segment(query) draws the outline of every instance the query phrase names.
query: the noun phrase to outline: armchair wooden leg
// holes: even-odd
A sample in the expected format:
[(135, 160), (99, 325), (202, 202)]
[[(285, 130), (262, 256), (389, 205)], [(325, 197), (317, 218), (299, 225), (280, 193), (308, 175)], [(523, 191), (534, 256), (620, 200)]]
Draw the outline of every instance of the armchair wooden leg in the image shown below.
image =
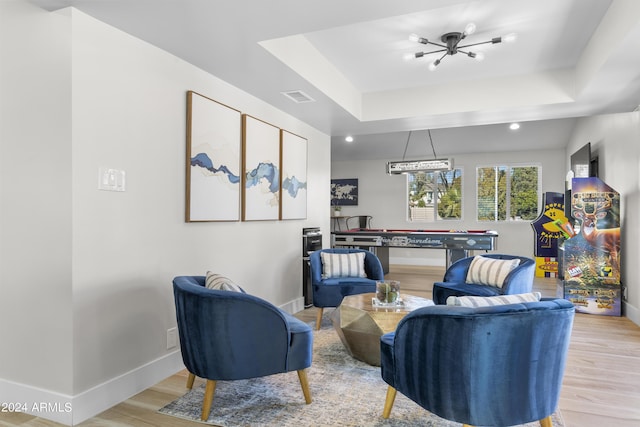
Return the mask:
[(320, 330), (323, 313), (323, 309), (322, 307), (318, 307), (317, 317), (316, 322), (316, 330)]
[[(553, 427), (551, 416), (549, 416), (540, 420), (539, 420), (541, 427)], [(463, 427), (473, 427), (467, 424), (463, 424)]]
[(302, 369), (304, 370), (299, 370), (297, 371), (299, 379), (305, 399), (306, 404), (310, 404), (312, 401), (311, 397), (310, 390), (306, 373), (306, 370)]
[(388, 419), (390, 415), (394, 402), (397, 393), (396, 389), (390, 386), (389, 386), (387, 391), (385, 403), (382, 416), (384, 417), (382, 418)]
[(201, 418), (202, 421), (206, 421), (208, 418), (210, 413), (216, 386), (216, 381), (212, 380), (207, 380), (204, 397)]
[(186, 387), (189, 389), (192, 389), (195, 379), (195, 374), (189, 372), (189, 375), (188, 375)]
[(549, 416), (540, 420), (540, 426), (543, 427), (553, 427), (551, 416)]

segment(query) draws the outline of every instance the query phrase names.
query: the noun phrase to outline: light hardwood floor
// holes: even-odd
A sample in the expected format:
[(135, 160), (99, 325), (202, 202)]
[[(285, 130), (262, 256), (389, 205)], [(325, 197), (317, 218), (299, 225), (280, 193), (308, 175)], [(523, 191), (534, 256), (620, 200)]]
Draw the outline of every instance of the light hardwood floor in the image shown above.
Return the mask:
[[(604, 426), (635, 427), (640, 426), (640, 327), (623, 317), (597, 316), (577, 313), (575, 320), (559, 406), (567, 427), (600, 427)], [(199, 424), (158, 414), (158, 409), (185, 393), (186, 373), (183, 371), (169, 378), (95, 417), (80, 424), (84, 427), (96, 426), (169, 427), (195, 426)], [(443, 269), (439, 268), (391, 266), (391, 271), (386, 277), (401, 281), (401, 291), (430, 298), (432, 282), (442, 279)], [(0, 426), (59, 427), (59, 424), (24, 414), (6, 414), (0, 414)], [(552, 297), (557, 295), (557, 279), (536, 279), (534, 288), (546, 296)], [(310, 322), (315, 320), (316, 309), (310, 308), (296, 314), (299, 318)]]

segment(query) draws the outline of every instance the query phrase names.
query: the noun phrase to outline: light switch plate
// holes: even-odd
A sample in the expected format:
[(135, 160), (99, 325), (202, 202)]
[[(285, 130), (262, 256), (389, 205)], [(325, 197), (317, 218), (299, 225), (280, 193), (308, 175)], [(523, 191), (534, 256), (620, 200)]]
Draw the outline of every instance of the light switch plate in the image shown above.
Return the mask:
[(108, 168), (103, 168), (99, 168), (98, 187), (99, 190), (110, 191), (119, 191), (121, 192), (125, 191), (125, 171), (116, 169)]

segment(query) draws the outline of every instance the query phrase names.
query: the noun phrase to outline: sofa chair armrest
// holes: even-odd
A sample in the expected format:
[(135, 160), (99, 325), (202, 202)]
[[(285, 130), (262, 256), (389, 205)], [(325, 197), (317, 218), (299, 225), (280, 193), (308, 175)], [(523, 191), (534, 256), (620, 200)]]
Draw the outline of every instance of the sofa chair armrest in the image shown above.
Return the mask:
[(396, 370), (395, 365), (395, 354), (394, 350), (395, 332), (389, 332), (391, 333), (383, 334), (380, 338), (380, 347), (381, 375), (383, 380), (388, 384), (393, 386), (394, 382), (394, 374)]
[(321, 257), (321, 251), (319, 250), (311, 253), (309, 257), (311, 276), (312, 284), (316, 285), (321, 283), (322, 279), (322, 273), (323, 267)]
[(368, 279), (375, 280), (384, 280), (384, 271), (381, 262), (377, 256), (371, 252), (367, 251), (365, 254), (365, 271)]
[(522, 263), (513, 270), (506, 276), (502, 286), (502, 292), (505, 294), (518, 294), (531, 292), (533, 285), (533, 279), (535, 272), (535, 263), (531, 260), (521, 260)]
[(466, 279), (467, 273), (470, 265), (474, 257), (467, 257), (459, 260), (451, 264), (446, 271), (442, 282), (453, 282), (464, 283)]

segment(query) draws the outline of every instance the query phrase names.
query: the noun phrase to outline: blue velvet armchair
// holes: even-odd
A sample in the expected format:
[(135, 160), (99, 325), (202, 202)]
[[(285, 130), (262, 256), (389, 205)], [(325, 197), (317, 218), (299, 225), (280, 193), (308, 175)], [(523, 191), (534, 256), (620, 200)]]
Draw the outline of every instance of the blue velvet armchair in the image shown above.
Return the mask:
[(521, 294), (528, 293), (532, 291), (535, 270), (535, 260), (525, 257), (502, 254), (483, 254), (482, 257), (497, 260), (511, 260), (518, 259), (520, 262), (504, 279), (501, 286), (497, 286), (475, 283), (466, 283), (467, 274), (474, 258), (475, 257), (467, 257), (459, 260), (450, 265), (446, 271), (444, 276), (443, 281), (434, 283), (433, 288), (432, 297), (436, 305), (444, 305), (449, 296), (483, 296), (487, 297), (501, 295)]
[(381, 374), (384, 381), (389, 385), (382, 418), (390, 416), (396, 393), (401, 393), (428, 411), (445, 419), (469, 425), (494, 426), (511, 426), (539, 420), (542, 426), (551, 426), (551, 415), (556, 410), (561, 386), (574, 315), (574, 305), (563, 299), (545, 299), (541, 301), (476, 308), (440, 305), (422, 308), (412, 312), (399, 322), (396, 331), (381, 336)]
[(247, 379), (297, 370), (306, 403), (312, 403), (305, 369), (312, 364), (313, 331), (310, 326), (266, 301), (246, 293), (205, 288), (205, 276), (177, 276), (173, 281), (177, 323), (183, 361), (189, 373), (187, 387), (191, 389), (196, 376), (207, 379), (201, 418), (208, 419), (215, 391), (216, 381)]
[[(339, 248), (325, 249), (315, 251), (310, 254), (310, 266), (312, 282), (312, 287), (313, 305), (318, 308), (316, 325), (316, 329), (320, 329), (323, 312), (324, 307), (335, 307), (339, 306), (345, 296), (374, 292), (376, 291), (376, 282), (384, 279), (384, 275), (383, 268), (380, 261), (376, 255), (369, 251), (361, 249)], [(345, 254), (364, 253), (364, 269), (365, 277), (353, 276), (333, 276), (330, 274), (323, 274), (323, 267), (322, 254)]]

